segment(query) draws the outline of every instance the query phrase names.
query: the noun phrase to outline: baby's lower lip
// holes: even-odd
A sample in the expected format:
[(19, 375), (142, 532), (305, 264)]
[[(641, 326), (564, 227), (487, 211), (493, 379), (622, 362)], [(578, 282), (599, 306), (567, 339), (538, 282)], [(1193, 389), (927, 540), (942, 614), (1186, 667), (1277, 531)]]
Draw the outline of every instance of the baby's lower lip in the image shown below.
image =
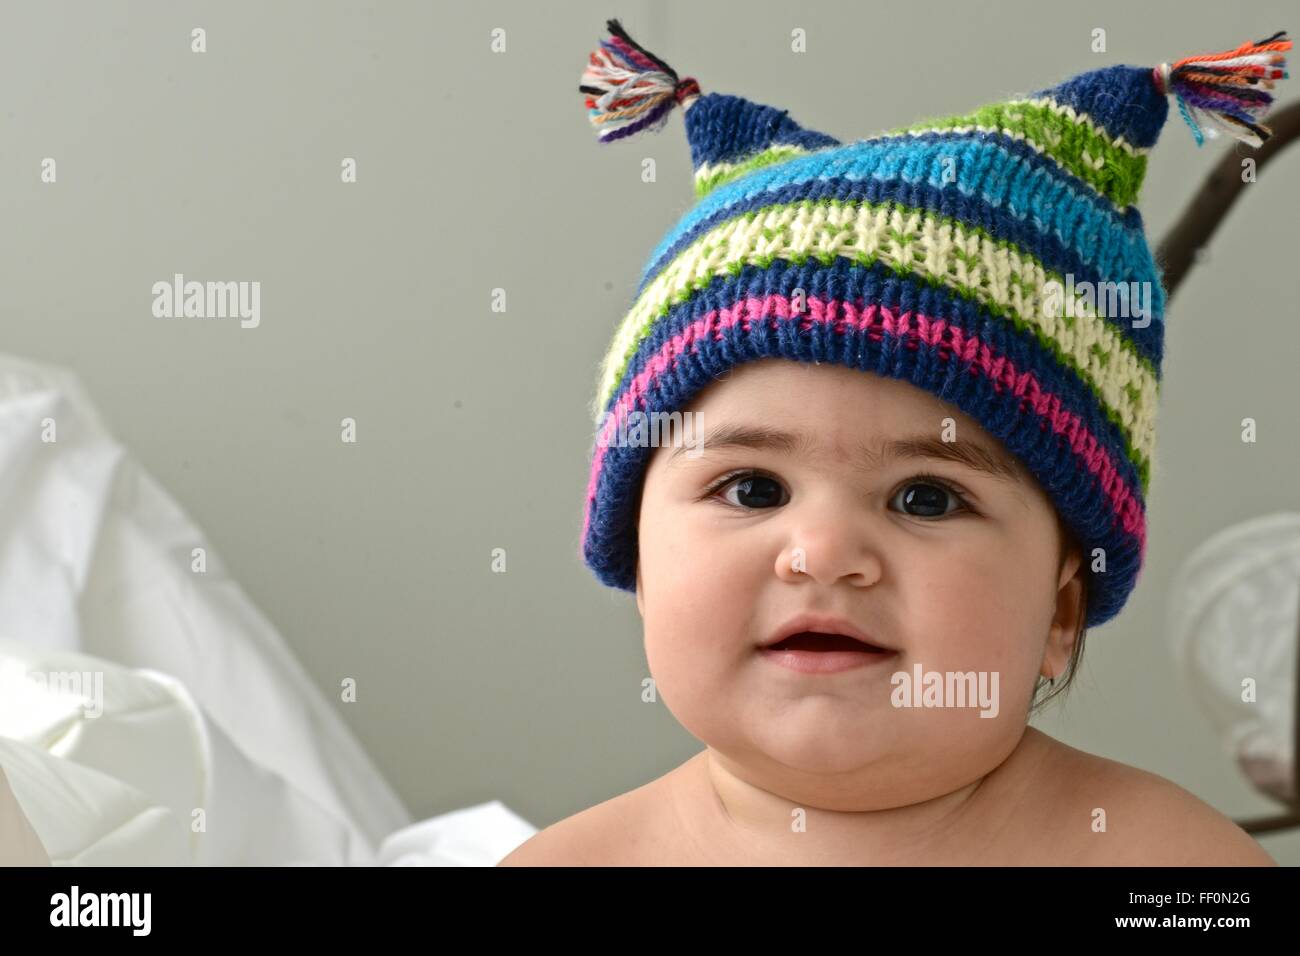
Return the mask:
[(806, 674), (831, 674), (879, 664), (897, 659), (897, 651), (849, 651), (831, 650), (823, 651), (759, 648), (757, 653), (771, 662), (787, 669)]

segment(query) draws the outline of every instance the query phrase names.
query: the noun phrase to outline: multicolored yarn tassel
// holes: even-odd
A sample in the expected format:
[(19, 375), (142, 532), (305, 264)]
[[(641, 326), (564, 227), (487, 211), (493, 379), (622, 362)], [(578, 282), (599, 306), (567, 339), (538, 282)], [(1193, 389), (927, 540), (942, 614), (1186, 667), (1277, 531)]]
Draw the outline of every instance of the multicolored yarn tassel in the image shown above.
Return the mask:
[(1152, 71), (1158, 91), (1175, 97), (1180, 113), (1191, 129), (1199, 147), (1207, 136), (1213, 138), (1222, 132), (1257, 148), (1272, 136), (1271, 130), (1257, 121), (1271, 106), (1273, 97), (1262, 90), (1273, 89), (1274, 80), (1288, 77), (1283, 52), (1293, 47), (1284, 30), (1265, 39), (1244, 44), (1232, 51), (1184, 58), (1171, 65), (1164, 62)]
[(675, 102), (687, 109), (701, 92), (695, 78), (680, 79), (674, 69), (631, 39), (616, 18), (606, 22), (612, 38), (601, 42), (601, 48), (590, 54), (588, 67), (583, 74), (579, 91), (586, 94), (590, 121), (598, 131), (600, 143), (609, 143), (663, 124)]

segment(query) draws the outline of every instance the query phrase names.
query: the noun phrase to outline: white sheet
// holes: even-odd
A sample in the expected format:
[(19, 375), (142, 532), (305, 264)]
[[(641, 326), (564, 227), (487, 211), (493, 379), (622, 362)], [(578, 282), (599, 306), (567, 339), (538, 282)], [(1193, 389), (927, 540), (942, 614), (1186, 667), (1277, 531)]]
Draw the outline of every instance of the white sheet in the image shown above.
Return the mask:
[[(0, 353), (0, 641), (26, 667), (58, 670), (57, 652), (89, 655), (89, 666), (103, 669), (115, 716), (103, 721), (79, 720), (67, 724), (63, 755), (21, 731), (23, 716), (11, 707), (0, 731), (0, 758), (18, 797), (52, 857), (71, 863), (113, 855), (153, 861), (178, 852), (172, 830), (202, 804), (216, 829), (184, 841), (191, 862), (226, 860), (364, 864), (377, 862), (383, 841), (413, 825), (411, 817), (332, 705), (310, 680), (282, 639), (229, 575), (212, 544), (108, 430), (74, 375), (63, 369)], [(516, 816), (487, 836), (477, 859), (490, 858), (499, 842), (536, 829)], [(489, 810), (456, 818), (462, 827), (503, 818)], [(206, 549), (207, 573), (191, 571), (192, 548)], [(419, 831), (446, 842), (448, 813), (442, 829)], [(423, 852), (404, 842), (408, 863)], [(462, 847), (451, 858), (476, 858)]]
[(220, 730), (178, 680), (156, 672), (126, 668), (82, 653), (38, 649), (12, 642), (0, 642), (0, 760), (18, 804), (54, 865), (493, 865), (537, 830), (498, 802), (458, 810), (390, 833), (375, 852), (347, 823), (270, 768), (261, 766)]

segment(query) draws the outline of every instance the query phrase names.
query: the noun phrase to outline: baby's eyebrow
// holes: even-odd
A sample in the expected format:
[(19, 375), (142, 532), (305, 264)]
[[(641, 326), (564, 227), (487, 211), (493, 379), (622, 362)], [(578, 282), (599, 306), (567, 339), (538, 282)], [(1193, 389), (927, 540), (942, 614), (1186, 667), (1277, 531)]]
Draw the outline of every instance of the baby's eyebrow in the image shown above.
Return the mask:
[[(895, 460), (921, 458), (947, 461), (1011, 484), (1020, 485), (1022, 478), (1018, 463), (1004, 450), (970, 439), (947, 442), (931, 435), (923, 434), (880, 439), (873, 443), (859, 445), (854, 463), (858, 470), (871, 471)], [(812, 457), (818, 450), (816, 441), (806, 434), (789, 432), (766, 426), (729, 423), (710, 428), (702, 441), (703, 449), (747, 448), (773, 451), (794, 457)], [(684, 444), (675, 448), (668, 463), (672, 465), (689, 446)]]

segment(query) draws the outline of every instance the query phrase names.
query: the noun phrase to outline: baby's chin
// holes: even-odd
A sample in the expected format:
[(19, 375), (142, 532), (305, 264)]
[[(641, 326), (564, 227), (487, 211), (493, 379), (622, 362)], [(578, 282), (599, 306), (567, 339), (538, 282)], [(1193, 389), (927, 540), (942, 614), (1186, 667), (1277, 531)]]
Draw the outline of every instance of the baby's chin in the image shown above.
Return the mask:
[(886, 751), (877, 753), (828, 743), (818, 746), (788, 746), (780, 742), (770, 743), (760, 740), (735, 752), (710, 745), (715, 754), (725, 758), (728, 772), (752, 786), (783, 798), (795, 805), (831, 811), (858, 812), (883, 810), (914, 805), (946, 796), (995, 770), (1003, 754), (991, 752), (981, 761), (978, 754), (968, 754), (960, 764), (937, 757), (921, 759), (919, 754), (902, 755)]
[(752, 700), (731, 720), (720, 720), (716, 708), (693, 728), (681, 721), (699, 739), (737, 765), (763, 776), (800, 775), (830, 780), (841, 778), (869, 788), (880, 781), (907, 781), (903, 788), (915, 793), (970, 779), (994, 769), (1024, 729), (1024, 720), (981, 719), (971, 712), (899, 710), (886, 700), (876, 709), (823, 696), (800, 701), (795, 706), (755, 707)]

